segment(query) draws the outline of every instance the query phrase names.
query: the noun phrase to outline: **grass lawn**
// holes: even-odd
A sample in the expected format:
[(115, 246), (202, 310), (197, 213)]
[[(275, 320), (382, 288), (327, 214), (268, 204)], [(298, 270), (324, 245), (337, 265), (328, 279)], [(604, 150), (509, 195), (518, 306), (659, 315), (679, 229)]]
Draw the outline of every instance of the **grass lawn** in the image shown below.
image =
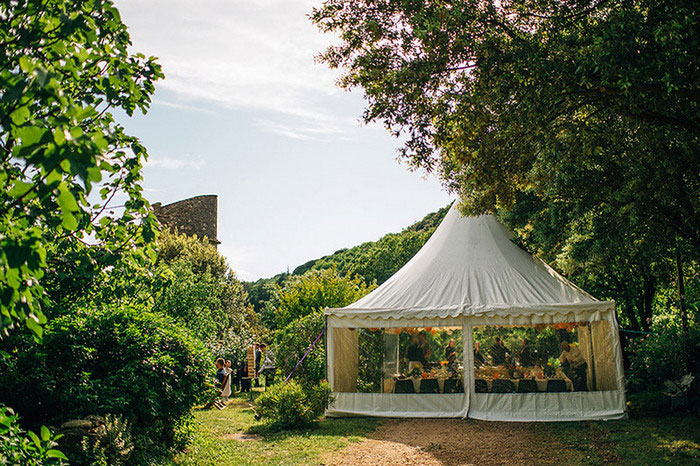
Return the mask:
[[(178, 455), (168, 464), (189, 465), (243, 465), (252, 464), (275, 465), (319, 464), (321, 454), (339, 450), (366, 437), (383, 421), (371, 418), (324, 419), (315, 428), (280, 432), (268, 432), (254, 417), (246, 395), (237, 395), (225, 410), (210, 409), (194, 411), (200, 426), (196, 439), (186, 451)], [(614, 421), (550, 423), (532, 423), (532, 430), (543, 444), (555, 443), (560, 458), (568, 458), (567, 464), (620, 464), (639, 465), (668, 464), (681, 465), (700, 464), (700, 419), (692, 416), (681, 417), (668, 416), (647, 418), (637, 417), (624, 421)], [(493, 448), (507, 448), (507, 445), (494, 445)]]
[(540, 424), (538, 432), (545, 442), (548, 437), (556, 439), (567, 447), (581, 452), (586, 459), (585, 464), (608, 464), (651, 465), (664, 464), (683, 465), (700, 464), (700, 420), (696, 417), (682, 417), (669, 416), (665, 417), (633, 418), (626, 421), (571, 422), (563, 423)]
[(253, 411), (248, 402), (249, 396), (245, 394), (236, 396), (224, 410), (211, 409), (195, 411), (195, 417), (201, 425), (200, 430), (194, 441), (186, 451), (176, 456), (171, 464), (192, 465), (246, 465), (250, 464), (271, 465), (289, 465), (318, 464), (320, 455), (327, 452), (342, 449), (352, 442), (358, 442), (376, 427), (379, 421), (375, 419), (361, 418), (327, 419), (319, 423), (317, 427), (300, 431), (266, 432), (259, 422), (255, 421)]

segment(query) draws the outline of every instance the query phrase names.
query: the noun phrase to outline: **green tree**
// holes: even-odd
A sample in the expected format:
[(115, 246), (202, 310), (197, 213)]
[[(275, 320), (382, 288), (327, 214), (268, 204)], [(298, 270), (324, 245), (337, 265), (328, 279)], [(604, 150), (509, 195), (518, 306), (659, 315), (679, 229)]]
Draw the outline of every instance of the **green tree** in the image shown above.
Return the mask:
[(365, 121), (381, 121), (396, 135), (406, 137), (402, 154), (413, 166), (438, 171), (447, 187), (459, 193), (468, 212), (479, 213), (512, 207), (518, 193), (532, 189), (548, 203), (562, 200), (584, 206), (607, 204), (610, 209), (632, 209), (636, 218), (645, 218), (670, 241), (675, 235), (687, 242), (696, 258), (700, 252), (700, 107), (699, 76), (695, 71), (700, 64), (699, 5), (694, 1), (628, 0), (564, 2), (560, 0), (459, 1), (329, 0), (313, 12), (312, 19), (322, 30), (340, 34), (341, 41), (320, 56), (329, 66), (343, 69), (342, 87), (362, 87), (368, 102)]
[[(146, 261), (155, 254), (147, 245), (154, 237), (154, 219), (142, 194), (140, 171), (147, 152), (136, 138), (127, 135), (110, 112), (116, 108), (130, 116), (137, 110), (147, 112), (156, 80), (163, 76), (154, 59), (129, 52), (130, 38), (117, 10), (109, 0), (13, 0), (0, 4), (0, 285), (0, 331), (5, 332), (22, 321), (39, 337), (45, 318), (41, 310), (44, 294), (41, 282), (47, 268), (54, 260), (53, 251), (69, 251), (78, 255), (70, 259), (94, 270), (109, 274), (121, 260)], [(109, 210), (109, 204), (117, 195), (124, 206), (117, 214)], [(92, 248), (79, 247), (90, 238)]]
[(357, 276), (345, 276), (338, 273), (336, 268), (309, 272), (303, 276), (291, 278), (283, 287), (278, 287), (272, 299), (268, 301), (264, 316), (267, 325), (272, 328), (281, 329), (300, 318), (315, 313), (321, 312), (327, 307), (340, 307), (350, 304), (363, 296), (376, 287), (376, 285), (367, 285)]
[(154, 294), (154, 310), (168, 315), (178, 320), (195, 336), (202, 341), (214, 356), (242, 358), (246, 345), (253, 342), (256, 336), (264, 334), (257, 317), (249, 303), (247, 294), (242, 285), (217, 249), (205, 240), (164, 230), (159, 236), (158, 241), (159, 254), (154, 275), (163, 278), (163, 285)]

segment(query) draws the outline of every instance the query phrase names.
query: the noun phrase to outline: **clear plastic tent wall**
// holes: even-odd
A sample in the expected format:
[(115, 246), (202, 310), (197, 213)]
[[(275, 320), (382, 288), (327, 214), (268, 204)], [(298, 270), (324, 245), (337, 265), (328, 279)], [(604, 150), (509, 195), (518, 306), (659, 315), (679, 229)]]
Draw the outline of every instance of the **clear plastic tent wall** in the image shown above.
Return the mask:
[(486, 420), (517, 421), (554, 421), (596, 419), (617, 419), (626, 417), (621, 349), (613, 302), (596, 300), (513, 243), (509, 232), (493, 216), (463, 217), (454, 206), (428, 242), (405, 266), (373, 292), (345, 308), (327, 309), (327, 376), (336, 400), (327, 410), (327, 416), (438, 417), (467, 417)]

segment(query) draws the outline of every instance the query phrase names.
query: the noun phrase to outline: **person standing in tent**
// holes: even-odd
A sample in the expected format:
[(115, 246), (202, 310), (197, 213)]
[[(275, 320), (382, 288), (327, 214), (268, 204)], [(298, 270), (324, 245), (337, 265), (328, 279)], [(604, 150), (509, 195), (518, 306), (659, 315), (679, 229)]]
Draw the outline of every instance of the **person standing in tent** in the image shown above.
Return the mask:
[(531, 348), (527, 339), (523, 338), (522, 341), (522, 347), (519, 356), (519, 362), (520, 366), (525, 367), (534, 367), (536, 360), (536, 358)]
[(494, 341), (495, 343), (491, 350), (491, 355), (493, 364), (497, 366), (504, 365), (506, 362), (506, 355), (510, 353), (504, 345), (503, 341), (499, 337), (495, 337)]
[(448, 343), (448, 345), (445, 350), (445, 360), (449, 360), (451, 353), (455, 353), (456, 356), (455, 341), (454, 339), (450, 339)]
[(408, 370), (411, 371), (417, 365), (424, 366), (425, 360), (424, 353), (418, 336), (413, 336), (411, 343), (408, 347), (406, 355), (409, 362)]
[(479, 367), (485, 364), (485, 359), (480, 349), (480, 343), (479, 341), (475, 341), (474, 346), (474, 362), (475, 366)]
[(572, 382), (575, 391), (587, 391), (587, 364), (581, 352), (577, 346), (571, 345), (568, 342), (564, 341), (560, 344), (562, 352), (559, 358), (564, 372)]

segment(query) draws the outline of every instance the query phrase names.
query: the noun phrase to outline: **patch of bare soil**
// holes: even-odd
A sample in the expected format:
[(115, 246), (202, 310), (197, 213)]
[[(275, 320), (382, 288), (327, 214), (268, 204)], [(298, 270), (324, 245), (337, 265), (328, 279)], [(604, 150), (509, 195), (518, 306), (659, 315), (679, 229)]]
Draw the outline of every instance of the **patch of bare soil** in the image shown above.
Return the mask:
[(510, 423), (452, 419), (387, 420), (366, 440), (351, 445), (342, 450), (325, 456), (321, 461), (326, 465), (391, 465), (395, 464), (416, 465), (484, 465), (559, 464), (566, 463), (572, 459), (562, 445), (551, 439), (543, 440), (528, 423)]

